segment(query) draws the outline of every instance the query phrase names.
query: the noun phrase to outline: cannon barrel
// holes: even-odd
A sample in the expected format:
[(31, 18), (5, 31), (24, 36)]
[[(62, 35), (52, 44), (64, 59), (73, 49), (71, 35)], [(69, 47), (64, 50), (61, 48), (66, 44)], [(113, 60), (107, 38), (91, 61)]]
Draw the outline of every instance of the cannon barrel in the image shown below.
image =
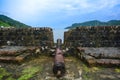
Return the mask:
[(63, 76), (65, 73), (65, 69), (64, 58), (63, 53), (61, 49), (62, 40), (61, 39), (57, 39), (57, 45), (55, 53), (54, 62), (53, 69), (53, 73), (54, 73), (57, 78), (58, 76), (58, 78)]
[(61, 49), (62, 41), (61, 39), (57, 39), (57, 48)]

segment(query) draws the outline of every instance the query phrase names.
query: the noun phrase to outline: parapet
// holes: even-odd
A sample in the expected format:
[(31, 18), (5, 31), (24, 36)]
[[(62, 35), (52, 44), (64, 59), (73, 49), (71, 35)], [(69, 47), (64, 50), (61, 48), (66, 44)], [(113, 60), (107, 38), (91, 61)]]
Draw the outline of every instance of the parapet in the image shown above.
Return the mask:
[(35, 28), (0, 28), (0, 45), (8, 45), (23, 46), (44, 46), (42, 45), (47, 46), (52, 46), (54, 42), (53, 41), (53, 33), (52, 28), (46, 27), (39, 27), (41, 28), (37, 27), (33, 27)]
[(84, 26), (85, 27), (78, 27), (74, 29), (72, 29), (68, 31), (67, 30), (64, 34), (64, 42), (65, 46), (74, 46), (89, 47), (120, 47), (120, 26), (92, 26), (88, 27)]

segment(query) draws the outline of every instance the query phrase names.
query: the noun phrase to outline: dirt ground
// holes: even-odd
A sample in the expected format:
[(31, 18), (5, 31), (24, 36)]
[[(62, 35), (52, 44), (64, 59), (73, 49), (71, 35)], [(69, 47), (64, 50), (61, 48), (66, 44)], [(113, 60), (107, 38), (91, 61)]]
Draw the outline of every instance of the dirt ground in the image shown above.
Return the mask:
[(91, 67), (91, 68), (86, 66), (84, 63), (77, 59), (72, 57), (65, 57), (66, 73), (64, 76), (59, 79), (57, 79), (54, 75), (52, 71), (53, 59), (52, 57), (40, 56), (36, 57), (38, 58), (34, 58), (28, 61), (24, 62), (20, 64), (6, 63), (1, 63), (0, 61), (0, 80), (120, 80), (120, 68), (112, 68), (96, 67)]

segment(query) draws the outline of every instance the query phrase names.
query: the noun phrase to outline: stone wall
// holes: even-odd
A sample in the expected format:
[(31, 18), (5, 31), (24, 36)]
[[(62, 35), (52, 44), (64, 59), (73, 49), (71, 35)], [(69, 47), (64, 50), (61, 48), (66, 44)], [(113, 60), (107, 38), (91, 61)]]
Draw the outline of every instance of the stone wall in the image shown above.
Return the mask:
[(68, 31), (64, 32), (64, 45), (67, 46), (74, 46), (89, 47), (120, 47), (120, 26), (99, 26), (95, 27), (78, 27), (74, 29), (72, 29)]
[(53, 32), (51, 28), (44, 27), (42, 28), (0, 28), (0, 45), (8, 45), (23, 46), (52, 46), (53, 44)]

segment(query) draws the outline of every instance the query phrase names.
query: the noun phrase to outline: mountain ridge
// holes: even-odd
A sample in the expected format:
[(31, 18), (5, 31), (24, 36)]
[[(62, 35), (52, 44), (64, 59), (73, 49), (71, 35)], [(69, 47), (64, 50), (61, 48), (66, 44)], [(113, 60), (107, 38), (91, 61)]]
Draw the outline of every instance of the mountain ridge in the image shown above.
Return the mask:
[(32, 27), (25, 24), (15, 20), (7, 16), (3, 15), (0, 14), (0, 28), (1, 26), (4, 27), (12, 27), (19, 28), (23, 28)]
[(104, 22), (97, 20), (91, 20), (93, 21), (88, 21), (80, 23), (75, 23), (70, 26), (69, 26), (64, 29), (70, 29), (83, 26), (116, 26), (120, 25), (120, 20), (110, 20), (106, 22)]

